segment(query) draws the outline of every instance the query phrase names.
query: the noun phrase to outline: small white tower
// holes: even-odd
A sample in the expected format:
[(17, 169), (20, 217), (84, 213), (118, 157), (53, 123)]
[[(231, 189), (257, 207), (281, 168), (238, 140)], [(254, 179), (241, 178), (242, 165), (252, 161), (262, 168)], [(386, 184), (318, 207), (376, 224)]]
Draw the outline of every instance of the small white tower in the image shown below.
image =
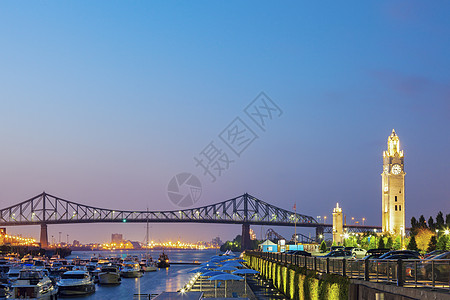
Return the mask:
[(334, 242), (338, 245), (342, 244), (344, 239), (343, 234), (344, 236), (343, 223), (343, 218), (342, 209), (340, 208), (338, 202), (335, 208), (333, 208), (333, 214), (332, 212), (333, 218), (333, 242)]

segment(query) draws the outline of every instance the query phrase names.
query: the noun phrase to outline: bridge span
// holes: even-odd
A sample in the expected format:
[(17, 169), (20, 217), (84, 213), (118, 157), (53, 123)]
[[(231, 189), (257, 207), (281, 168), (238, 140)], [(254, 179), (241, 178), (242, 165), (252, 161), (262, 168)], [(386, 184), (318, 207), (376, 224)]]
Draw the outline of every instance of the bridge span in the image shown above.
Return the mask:
[[(108, 209), (81, 204), (60, 198), (44, 192), (36, 196), (17, 204), (0, 210), (0, 226), (41, 225), (40, 243), (43, 248), (48, 246), (47, 226), (53, 224), (90, 223), (124, 223), (128, 222), (133, 223), (203, 223), (242, 224), (242, 249), (248, 249), (250, 242), (249, 230), (251, 225), (292, 226), (316, 228), (316, 237), (333, 229), (331, 224), (319, 224), (313, 217), (289, 211), (272, 205), (246, 193), (237, 197), (213, 204), (195, 208), (170, 211), (132, 211)], [(376, 228), (372, 226), (357, 226), (357, 230)], [(350, 231), (356, 226), (347, 226)]]

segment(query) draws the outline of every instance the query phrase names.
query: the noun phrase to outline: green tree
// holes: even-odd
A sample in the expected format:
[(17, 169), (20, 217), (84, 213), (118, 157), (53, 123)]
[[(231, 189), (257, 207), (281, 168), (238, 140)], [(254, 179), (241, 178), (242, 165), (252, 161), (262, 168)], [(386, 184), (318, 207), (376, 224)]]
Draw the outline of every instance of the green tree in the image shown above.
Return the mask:
[(433, 235), (430, 240), (429, 244), (428, 245), (427, 252), (430, 252), (436, 250), (437, 244), (437, 240), (435, 235)]
[(432, 216), (431, 215), (428, 221), (428, 225), (430, 229), (431, 230), (435, 230), (435, 224)]
[(439, 211), (436, 217), (436, 228), (441, 230), (444, 226), (444, 222), (443, 213), (440, 211)]
[(447, 235), (442, 234), (439, 238), (438, 237), (436, 248), (438, 250), (445, 250), (447, 249), (448, 239)]
[(427, 228), (427, 226), (425, 218), (422, 214), (419, 218), (419, 223), (418, 221), (419, 228)]
[(393, 247), (393, 240), (391, 236), (389, 236), (386, 243), (386, 248), (388, 249), (392, 249)]
[(369, 248), (368, 236), (363, 236), (361, 239), (360, 243), (362, 248), (366, 249), (367, 251)]
[(323, 253), (327, 251), (327, 246), (325, 240), (322, 240), (320, 247), (320, 251)]
[(333, 241), (332, 246), (337, 246), (337, 245), (336, 241)]
[(378, 247), (379, 249), (384, 248), (385, 248), (384, 238), (381, 236), (380, 238), (379, 236)]
[(367, 248), (372, 249), (376, 249), (378, 245), (378, 240), (377, 236), (370, 236), (369, 239), (369, 247)]
[(344, 239), (344, 247), (357, 247), (357, 240), (355, 236), (354, 235), (350, 235), (348, 238)]
[(449, 227), (450, 227), (450, 214), (447, 214), (445, 220), (446, 226)]
[(413, 236), (416, 232), (418, 228), (418, 222), (416, 218), (414, 217), (412, 217), (411, 220), (411, 233)]
[(418, 251), (417, 244), (414, 236), (413, 235), (410, 239), (410, 240), (407, 246), (407, 249), (410, 250)]
[(392, 249), (396, 250), (400, 250), (402, 248), (401, 243), (401, 238), (400, 236), (396, 236), (394, 242), (393, 241), (393, 245)]

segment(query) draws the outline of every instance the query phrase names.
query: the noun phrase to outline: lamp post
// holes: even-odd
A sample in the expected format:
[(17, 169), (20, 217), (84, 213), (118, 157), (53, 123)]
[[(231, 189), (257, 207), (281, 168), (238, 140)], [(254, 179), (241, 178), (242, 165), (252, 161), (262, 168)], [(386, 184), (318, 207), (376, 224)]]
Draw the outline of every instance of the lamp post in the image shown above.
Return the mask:
[(364, 227), (365, 220), (366, 220), (363, 216), (362, 221), (363, 221), (363, 225)]
[(327, 216), (324, 216), (324, 224), (326, 224), (326, 222)]
[(344, 247), (348, 246), (346, 245), (346, 241), (349, 237), (349, 234), (346, 232), (343, 237), (344, 237)]
[(375, 244), (375, 248), (378, 248), (377, 237), (377, 229), (376, 228), (372, 231), (374, 231)]

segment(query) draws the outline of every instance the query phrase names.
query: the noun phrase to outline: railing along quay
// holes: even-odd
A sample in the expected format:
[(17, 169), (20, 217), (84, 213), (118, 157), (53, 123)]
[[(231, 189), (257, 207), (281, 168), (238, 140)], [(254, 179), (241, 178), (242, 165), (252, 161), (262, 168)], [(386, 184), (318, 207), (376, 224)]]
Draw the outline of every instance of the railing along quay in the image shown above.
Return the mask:
[(360, 259), (348, 259), (294, 255), (283, 253), (275, 253), (255, 251), (246, 251), (247, 254), (265, 259), (270, 261), (293, 265), (322, 273), (338, 274), (349, 278), (375, 282), (381, 282), (393, 284), (404, 287), (429, 287), (435, 289), (450, 289), (450, 259), (440, 260), (414, 260), (410, 259), (406, 260)]

